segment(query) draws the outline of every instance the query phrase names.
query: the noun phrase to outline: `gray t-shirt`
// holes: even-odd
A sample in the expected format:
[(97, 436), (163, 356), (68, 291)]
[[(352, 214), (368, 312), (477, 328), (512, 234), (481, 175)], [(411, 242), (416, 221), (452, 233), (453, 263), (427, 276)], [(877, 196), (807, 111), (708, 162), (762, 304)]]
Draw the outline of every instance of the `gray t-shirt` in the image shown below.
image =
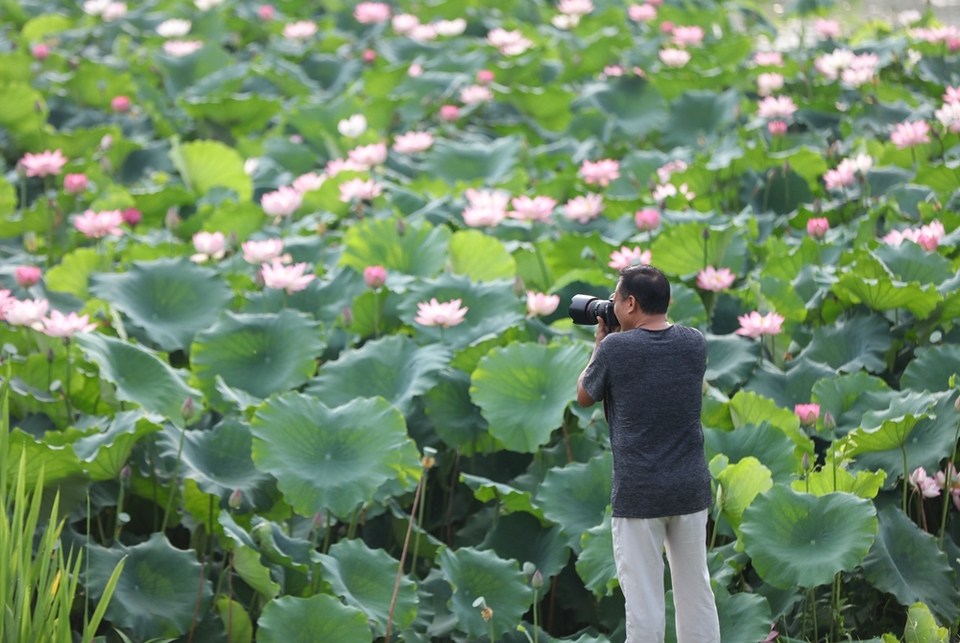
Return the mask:
[(594, 400), (606, 402), (613, 458), (612, 499), (613, 517), (650, 518), (694, 513), (712, 506), (710, 474), (705, 459), (701, 421), (702, 384), (706, 366), (706, 341), (698, 330), (674, 324), (663, 330), (636, 329), (610, 334), (601, 343), (582, 380), (582, 386)]

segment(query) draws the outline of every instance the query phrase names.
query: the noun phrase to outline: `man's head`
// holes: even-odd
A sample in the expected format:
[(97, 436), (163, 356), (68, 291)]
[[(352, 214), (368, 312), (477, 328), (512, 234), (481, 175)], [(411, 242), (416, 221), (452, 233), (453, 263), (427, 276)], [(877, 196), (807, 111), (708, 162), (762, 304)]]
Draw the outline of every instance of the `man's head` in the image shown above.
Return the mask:
[(618, 299), (625, 300), (632, 296), (644, 315), (661, 315), (666, 313), (670, 302), (670, 285), (668, 279), (658, 268), (648, 265), (631, 265), (620, 270), (620, 279), (617, 286)]

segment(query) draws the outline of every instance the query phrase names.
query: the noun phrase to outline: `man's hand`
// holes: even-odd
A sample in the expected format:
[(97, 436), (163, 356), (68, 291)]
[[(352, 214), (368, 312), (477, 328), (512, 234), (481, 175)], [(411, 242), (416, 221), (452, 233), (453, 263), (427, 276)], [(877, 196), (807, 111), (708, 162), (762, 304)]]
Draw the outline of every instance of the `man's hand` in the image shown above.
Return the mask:
[(610, 334), (611, 330), (603, 319), (598, 317), (598, 323), (596, 335), (595, 347), (595, 351), (605, 337)]

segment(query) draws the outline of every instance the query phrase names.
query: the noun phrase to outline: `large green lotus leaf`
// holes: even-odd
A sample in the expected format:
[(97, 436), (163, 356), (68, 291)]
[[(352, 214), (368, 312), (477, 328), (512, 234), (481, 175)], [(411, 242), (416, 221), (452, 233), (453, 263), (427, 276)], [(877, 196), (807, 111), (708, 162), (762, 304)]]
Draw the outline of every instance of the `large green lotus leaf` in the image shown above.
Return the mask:
[(358, 398), (335, 408), (328, 407), (315, 398), (296, 392), (270, 398), (261, 405), (251, 423), (253, 461), (259, 469), (274, 476), (287, 502), (302, 515), (311, 516), (328, 508), (338, 517), (348, 516), (360, 504), (369, 500), (383, 483), (405, 476), (411, 470), (420, 470), (415, 451), (411, 462), (411, 444), (402, 415), (381, 398)]
[(581, 538), (581, 551), (577, 558), (576, 571), (584, 583), (585, 587), (599, 597), (612, 595), (614, 589), (619, 586), (614, 552), (611, 522), (612, 511), (608, 506), (600, 524), (585, 531)]
[(575, 396), (577, 378), (589, 360), (589, 350), (582, 344), (544, 346), (531, 343), (514, 343), (502, 348), (495, 349), (482, 359), (472, 376), (471, 397), (480, 408), (489, 425), (490, 434), (503, 442), (507, 449), (530, 454), (548, 442), (553, 431), (562, 424), (564, 411)]
[(17, 428), (11, 431), (9, 438), (9, 449), (6, 462), (2, 463), (4, 472), (8, 477), (8, 484), (15, 485), (21, 456), (26, 451), (26, 464), (25, 475), (26, 483), (30, 489), (35, 486), (42, 472), (45, 486), (83, 474), (84, 466), (70, 446), (54, 445), (41, 441)]
[(749, 456), (742, 459), (737, 463), (726, 467), (716, 476), (721, 490), (718, 494), (721, 510), (728, 523), (732, 526), (739, 536), (743, 513), (752, 503), (757, 495), (770, 489), (773, 485), (771, 472), (754, 457)]
[(175, 140), (169, 156), (185, 183), (200, 198), (215, 187), (223, 187), (235, 191), (240, 202), (249, 201), (253, 195), (253, 187), (251, 179), (244, 171), (244, 160), (237, 150), (223, 143), (212, 140), (200, 140), (182, 144)]
[(668, 318), (672, 323), (685, 325), (694, 328), (704, 328), (708, 318), (703, 301), (697, 292), (681, 283), (673, 283), (671, 287), (671, 300), (668, 312)]
[(934, 285), (928, 285), (925, 290), (918, 282), (905, 283), (882, 277), (874, 279), (865, 278), (857, 273), (845, 273), (832, 288), (834, 292), (854, 303), (862, 303), (874, 310), (883, 311), (904, 308), (908, 309), (919, 319), (926, 319), (936, 308), (941, 298)]
[(441, 373), (452, 357), (452, 352), (438, 344), (420, 347), (412, 340), (402, 335), (394, 335), (368, 342), (358, 350), (343, 352), (338, 360), (324, 364), (318, 375), (311, 380), (305, 391), (332, 407), (343, 405), (356, 398), (382, 397), (405, 415), (411, 412), (414, 397), (425, 393), (438, 383)]
[(900, 282), (916, 282), (923, 286), (930, 284), (938, 284), (954, 276), (956, 272), (953, 268), (951, 262), (936, 252), (929, 252), (917, 243), (902, 243), (899, 247), (888, 244), (882, 244), (873, 252)]
[(903, 390), (910, 389), (916, 391), (945, 391), (952, 388), (949, 382), (953, 375), (960, 375), (960, 344), (944, 344), (942, 345), (919, 348), (914, 352), (914, 357), (907, 366), (900, 380), (900, 385)]
[(569, 546), (579, 555), (581, 544), (581, 534), (601, 522), (606, 508), (610, 502), (612, 466), (612, 455), (608, 450), (584, 463), (570, 463), (563, 467), (552, 468), (547, 472), (536, 498), (546, 518), (560, 525), (567, 537)]
[[(236, 418), (225, 418), (213, 428), (205, 431), (191, 430), (184, 434), (180, 465), (182, 474), (193, 480), (204, 493), (215, 495), (219, 498), (219, 508), (226, 508), (230, 495), (238, 489), (243, 495), (241, 509), (245, 514), (255, 508), (265, 512), (274, 505), (270, 494), (271, 480), (270, 476), (256, 469), (251, 458), (252, 439), (249, 427)], [(159, 436), (157, 447), (162, 456), (175, 459), (180, 446), (181, 430), (169, 427)]]
[(337, 598), (326, 594), (318, 594), (307, 598), (292, 596), (283, 596), (272, 600), (266, 604), (258, 620), (257, 643), (316, 643), (320, 642), (355, 643), (372, 643), (373, 636), (363, 612), (356, 608), (342, 604)]
[(729, 410), (731, 418), (735, 427), (741, 427), (747, 425), (759, 425), (765, 422), (779, 429), (794, 442), (797, 455), (802, 458), (802, 452), (813, 453), (813, 445), (811, 441), (800, 429), (800, 422), (798, 416), (791, 411), (780, 407), (773, 401), (749, 391), (740, 390), (729, 402)]
[(158, 416), (146, 416), (140, 411), (126, 411), (117, 414), (102, 431), (98, 427), (88, 434), (72, 443), (73, 450), (84, 465), (85, 470), (92, 480), (97, 481), (116, 479), (127, 462), (135, 444), (146, 435), (161, 430)]
[(343, 252), (339, 265), (350, 267), (360, 274), (367, 266), (380, 265), (389, 270), (420, 277), (429, 277), (442, 270), (446, 262), (450, 231), (444, 226), (434, 227), (425, 221), (418, 226), (409, 225), (398, 219), (366, 219), (349, 228), (343, 238)]
[(237, 574), (253, 589), (267, 599), (274, 598), (280, 593), (280, 586), (272, 577), (269, 568), (261, 560), (261, 554), (254, 539), (236, 522), (229, 511), (222, 509), (219, 513), (218, 522), (226, 538), (221, 541), (222, 546), (231, 553), (233, 567)]
[(248, 95), (191, 97), (181, 103), (185, 111), (195, 119), (205, 119), (222, 126), (237, 134), (246, 134), (263, 129), (264, 125), (282, 109), (281, 100), (246, 94)]
[(144, 330), (147, 337), (165, 351), (188, 349), (196, 332), (208, 328), (218, 320), (221, 312), (232, 302), (233, 296), (229, 286), (214, 270), (199, 266), (185, 257), (174, 259), (160, 259), (149, 262), (134, 262), (127, 273), (95, 274), (91, 276), (90, 291), (95, 297), (109, 301), (129, 317), (133, 323)]
[(810, 402), (814, 384), (823, 379), (836, 377), (838, 372), (824, 364), (812, 361), (804, 357), (793, 360), (788, 363), (789, 369), (784, 373), (766, 361), (746, 385), (746, 389), (773, 400), (779, 407), (792, 408), (797, 404)]
[(550, 84), (542, 87), (532, 88), (511, 85), (508, 91), (499, 95), (500, 99), (513, 105), (522, 113), (531, 116), (542, 128), (555, 132), (561, 132), (566, 129), (573, 115), (570, 105), (576, 94), (563, 88), (558, 84)]
[(731, 594), (723, 587), (714, 586), (714, 590), (720, 628), (721, 642), (726, 643), (754, 643), (765, 640), (770, 633), (771, 613), (769, 603), (764, 597), (754, 593), (742, 592)]
[(749, 456), (753, 456), (769, 470), (775, 481), (784, 483), (795, 475), (799, 464), (794, 452), (794, 443), (780, 430), (773, 427), (767, 423), (756, 425), (745, 425), (731, 431), (704, 428), (704, 445), (708, 461), (718, 454), (724, 454), (730, 463), (734, 464)]
[(791, 487), (796, 491), (820, 496), (837, 491), (851, 493), (865, 499), (874, 499), (879, 492), (887, 475), (884, 471), (873, 472), (867, 471), (857, 471), (855, 476), (842, 466), (835, 467), (826, 466), (808, 474), (806, 479), (793, 480)]
[(734, 123), (737, 109), (742, 97), (738, 90), (731, 89), (719, 94), (713, 91), (688, 91), (671, 103), (670, 110), (670, 118), (663, 131), (662, 144), (666, 145), (665, 149), (681, 146), (685, 147), (702, 148), (717, 137), (718, 133)]
[(759, 344), (734, 334), (726, 335), (720, 335), (706, 334), (708, 354), (705, 379), (723, 390), (729, 390), (747, 381), (757, 364), (760, 349)]
[(911, 391), (909, 393), (894, 397), (887, 408), (866, 412), (861, 421), (861, 427), (849, 434), (852, 449), (848, 453), (853, 456), (860, 454), (899, 448), (905, 444), (911, 431), (919, 420), (931, 415), (931, 408), (937, 400), (931, 393)]
[(94, 545), (87, 548), (89, 565), (85, 567), (83, 583), (92, 597), (97, 600), (102, 596), (114, 567), (126, 556), (126, 561), (105, 614), (106, 620), (117, 626), (130, 629), (137, 639), (146, 640), (161, 637), (177, 637), (188, 632), (193, 621), (199, 591), (202, 602), (201, 614), (207, 609), (213, 593), (210, 580), (201, 579), (201, 567), (195, 552), (175, 549), (163, 534), (154, 533), (147, 541), (129, 548), (119, 544), (108, 550)]
[(889, 324), (880, 317), (875, 315), (867, 317), (856, 317), (841, 321), (832, 326), (822, 326), (814, 329), (812, 340), (797, 357), (805, 357), (813, 361), (827, 364), (833, 368), (845, 372), (855, 372), (865, 368), (868, 372), (882, 372), (887, 368), (883, 356), (892, 344)]
[(463, 473), (459, 475), (462, 481), (474, 492), (474, 496), (480, 501), (485, 503), (496, 500), (501, 511), (510, 514), (518, 512), (524, 512), (542, 519), (543, 515), (542, 510), (533, 501), (531, 492), (515, 488), (505, 483), (500, 483), (478, 476)]
[(664, 128), (668, 119), (668, 106), (662, 96), (653, 85), (642, 79), (624, 76), (610, 82), (600, 82), (587, 84), (581, 90), (580, 97), (573, 103), (573, 107), (586, 106), (594, 107), (613, 119), (616, 126), (630, 137), (641, 137)]
[(82, 300), (89, 299), (88, 281), (91, 274), (103, 264), (103, 260), (99, 253), (94, 248), (79, 248), (63, 257), (60, 263), (54, 266), (46, 272), (44, 279), (47, 289), (51, 291), (69, 293)]
[(882, 592), (890, 593), (904, 606), (920, 601), (926, 604), (947, 623), (954, 621), (960, 613), (960, 597), (954, 583), (954, 573), (947, 559), (946, 553), (939, 550), (934, 536), (924, 532), (895, 505), (890, 505), (879, 512), (879, 530), (875, 541), (863, 563), (864, 576), (868, 582)]
[(223, 596), (216, 600), (214, 605), (217, 613), (223, 623), (223, 629), (228, 632), (231, 640), (237, 643), (250, 643), (253, 639), (253, 625), (245, 608), (239, 603)]
[(540, 571), (546, 583), (561, 572), (569, 560), (570, 551), (559, 525), (544, 527), (538, 518), (528, 513), (519, 512), (500, 516), (479, 547), (481, 549), (493, 549), (500, 558), (517, 560), (520, 564), (531, 563)]
[[(454, 551), (444, 547), (438, 557), (439, 565), (444, 578), (449, 582), (453, 589), (450, 607), (458, 619), (457, 628), (475, 640), (488, 635), (492, 626), (494, 636), (498, 637), (515, 628), (532, 603), (533, 593), (516, 561), (499, 558), (493, 551), (481, 551), (467, 546)], [(472, 604), (481, 597), (494, 613), (489, 625), (483, 618), (480, 609)]]
[(75, 335), (74, 340), (91, 360), (99, 366), (100, 376), (115, 385), (117, 399), (138, 404), (147, 411), (161, 414), (180, 427), (184, 423), (179, 409), (188, 397), (201, 398), (202, 394), (185, 383), (184, 375), (171, 367), (155, 353), (139, 345), (95, 333), (86, 333)]
[(864, 414), (869, 411), (889, 408), (892, 398), (897, 394), (881, 379), (861, 371), (832, 378), (824, 379), (815, 384), (812, 390), (811, 401), (821, 404), (821, 418), (829, 411), (833, 416), (837, 425), (835, 431), (836, 435), (842, 436), (859, 427)]
[(822, 496), (799, 494), (781, 485), (776, 486), (757, 496), (743, 514), (741, 536), (744, 547), (758, 573), (766, 582), (783, 589), (795, 587), (814, 587), (831, 582), (837, 572), (852, 570), (864, 560), (877, 532), (876, 510), (870, 501), (845, 493), (833, 493)]
[(318, 333), (318, 324), (299, 312), (283, 309), (279, 314), (234, 314), (229, 311), (212, 327), (195, 335), (191, 350), (191, 364), (199, 386), (210, 399), (215, 399), (218, 375), (228, 387), (250, 393), (260, 398), (265, 398), (274, 393), (286, 392), (303, 384), (316, 371), (316, 361), (325, 346)]
[(436, 432), (446, 445), (452, 448), (462, 448), (471, 453), (488, 446), (492, 446), (493, 441), (487, 430), (488, 424), (481, 414), (480, 409), (472, 401), (469, 394), (470, 376), (462, 370), (452, 368), (443, 371), (441, 381), (424, 396), (425, 412), (432, 422)]
[[(409, 289), (406, 296), (398, 306), (401, 319), (416, 329), (416, 336), (421, 343), (436, 343), (442, 339), (445, 344), (456, 349), (461, 349), (487, 339), (499, 337), (509, 328), (516, 325), (524, 319), (518, 299), (514, 293), (512, 280), (501, 280), (479, 283), (471, 281), (469, 277), (445, 273), (438, 278), (415, 283)], [(447, 302), (457, 298), (462, 300), (461, 307), (468, 308), (464, 321), (459, 325), (444, 329), (437, 326), (429, 327), (420, 325), (412, 320), (418, 315), (418, 302), (428, 302), (434, 297), (440, 302)]]
[(500, 241), (477, 230), (465, 230), (454, 233), (450, 240), (450, 261), (454, 273), (466, 275), (475, 281), (490, 281), (498, 279), (513, 279), (516, 274), (516, 261), (506, 250)]
[(920, 601), (910, 606), (908, 610), (907, 620), (904, 630), (904, 643), (950, 643), (950, 630), (946, 627), (939, 627), (934, 617), (927, 606)]
[(27, 82), (12, 82), (8, 83), (0, 82), (0, 89), (3, 93), (4, 99), (4, 109), (0, 111), (0, 125), (6, 128), (16, 137), (37, 133), (43, 123), (47, 121), (48, 108), (42, 94), (36, 91)]
[[(745, 257), (749, 255), (745, 233), (732, 226), (721, 228), (710, 227), (700, 223), (684, 223), (665, 228), (654, 241), (651, 247), (654, 264), (667, 274), (685, 279), (694, 275), (705, 267), (705, 263), (716, 268), (723, 267), (729, 268), (736, 274), (742, 274)], [(704, 230), (709, 228), (709, 238), (705, 241), (703, 237)], [(703, 250), (706, 244), (706, 256)]]
[[(334, 593), (344, 599), (348, 605), (359, 608), (375, 626), (376, 635), (384, 636), (396, 578), (400, 563), (381, 549), (371, 549), (360, 539), (345, 539), (331, 547), (328, 555), (321, 554), (316, 557), (322, 566), (322, 578), (331, 585)], [(416, 584), (409, 577), (402, 577), (393, 617), (393, 627), (403, 630), (416, 618), (417, 607)]]
[(489, 184), (495, 184), (511, 172), (516, 164), (521, 147), (521, 139), (511, 136), (506, 136), (489, 141), (458, 142), (440, 138), (424, 156), (423, 171), (430, 176), (439, 178), (452, 185), (460, 181), (471, 183), (481, 182)]
[(771, 308), (784, 317), (786, 322), (795, 322), (800, 323), (804, 322), (807, 316), (806, 302), (800, 295), (795, 284), (790, 281), (771, 276), (763, 276), (760, 280), (760, 295)]

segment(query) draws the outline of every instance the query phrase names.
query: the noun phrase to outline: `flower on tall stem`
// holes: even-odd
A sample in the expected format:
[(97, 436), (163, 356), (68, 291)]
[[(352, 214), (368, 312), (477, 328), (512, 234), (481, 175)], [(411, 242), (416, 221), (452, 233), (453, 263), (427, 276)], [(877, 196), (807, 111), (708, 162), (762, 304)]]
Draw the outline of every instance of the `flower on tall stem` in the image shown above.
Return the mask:
[(462, 299), (456, 299), (446, 302), (439, 302), (435, 297), (428, 302), (418, 302), (418, 313), (414, 320), (417, 324), (430, 327), (435, 326), (446, 328), (458, 325), (464, 321), (468, 307), (461, 307)]
[(588, 185), (599, 185), (604, 188), (609, 185), (611, 181), (619, 178), (619, 161), (611, 159), (601, 159), (595, 162), (584, 160), (579, 171)]
[(26, 153), (20, 161), (25, 173), (29, 177), (46, 177), (60, 174), (64, 165), (69, 161), (62, 153), (60, 149), (53, 151), (47, 150), (39, 154)]
[(10, 298), (4, 300), (2, 312), (5, 320), (13, 326), (24, 326), (39, 330), (43, 329), (43, 318), (49, 307), (49, 303), (47, 299), (21, 300)]
[(537, 196), (532, 198), (526, 195), (522, 195), (511, 199), (512, 211), (508, 212), (508, 216), (513, 219), (525, 221), (548, 222), (557, 203), (553, 198), (546, 196)]
[(308, 263), (300, 263), (289, 266), (284, 266), (278, 257), (269, 264), (265, 263), (261, 264), (261, 271), (265, 286), (270, 288), (284, 291), (289, 294), (305, 289), (309, 283), (317, 277), (313, 274), (303, 275)]
[(191, 260), (198, 263), (202, 263), (212, 259), (218, 260), (224, 257), (226, 250), (226, 240), (222, 232), (218, 231), (212, 233), (206, 232), (199, 232), (193, 235), (192, 239), (196, 254), (191, 256)]
[(818, 240), (823, 239), (829, 229), (829, 223), (828, 219), (824, 217), (812, 218), (808, 220), (806, 225), (807, 233), (813, 238)]
[(14, 274), (16, 283), (23, 288), (28, 288), (34, 285), (40, 281), (42, 274), (41, 268), (34, 266), (18, 266), (15, 270)]
[(815, 403), (808, 404), (796, 404), (794, 410), (800, 421), (803, 426), (811, 427), (815, 425), (820, 414), (820, 405)]
[(65, 316), (59, 310), (51, 310), (49, 317), (42, 317), (42, 332), (51, 337), (61, 337), (69, 339), (73, 337), (74, 333), (87, 333), (91, 332), (97, 328), (97, 323), (89, 323), (89, 316), (86, 314), (78, 316), (76, 312), (72, 312)]
[(607, 265), (612, 268), (618, 271), (626, 267), (633, 265), (649, 265), (652, 259), (652, 252), (649, 250), (643, 251), (638, 246), (631, 249), (626, 246), (622, 246), (619, 250), (614, 250), (610, 256), (610, 260)]
[(95, 212), (89, 209), (74, 218), (74, 227), (88, 238), (94, 238), (99, 239), (108, 235), (121, 236), (125, 232), (119, 227), (124, 221), (123, 213), (118, 210)]
[(527, 290), (526, 297), (526, 303), (529, 317), (550, 315), (555, 312), (560, 303), (560, 299), (559, 295), (550, 295)]
[(894, 143), (897, 149), (913, 148), (921, 144), (930, 143), (929, 133), (930, 129), (928, 124), (924, 120), (913, 122), (904, 122), (897, 124), (890, 136), (890, 141)]
[(375, 290), (380, 288), (385, 284), (387, 276), (385, 268), (379, 265), (375, 265), (366, 267), (363, 272), (364, 281), (368, 287)]
[(737, 317), (741, 327), (734, 332), (741, 335), (753, 338), (769, 335), (776, 335), (782, 333), (782, 324), (786, 319), (774, 311), (762, 316), (758, 311), (754, 311), (749, 314)]
[(257, 265), (280, 258), (283, 253), (284, 244), (282, 239), (275, 238), (260, 241), (250, 240), (243, 242), (241, 246), (243, 258), (246, 262)]
[(709, 265), (698, 272), (696, 282), (697, 286), (704, 290), (712, 292), (720, 292), (730, 287), (736, 279), (736, 275), (728, 268), (723, 268), (717, 269)]

